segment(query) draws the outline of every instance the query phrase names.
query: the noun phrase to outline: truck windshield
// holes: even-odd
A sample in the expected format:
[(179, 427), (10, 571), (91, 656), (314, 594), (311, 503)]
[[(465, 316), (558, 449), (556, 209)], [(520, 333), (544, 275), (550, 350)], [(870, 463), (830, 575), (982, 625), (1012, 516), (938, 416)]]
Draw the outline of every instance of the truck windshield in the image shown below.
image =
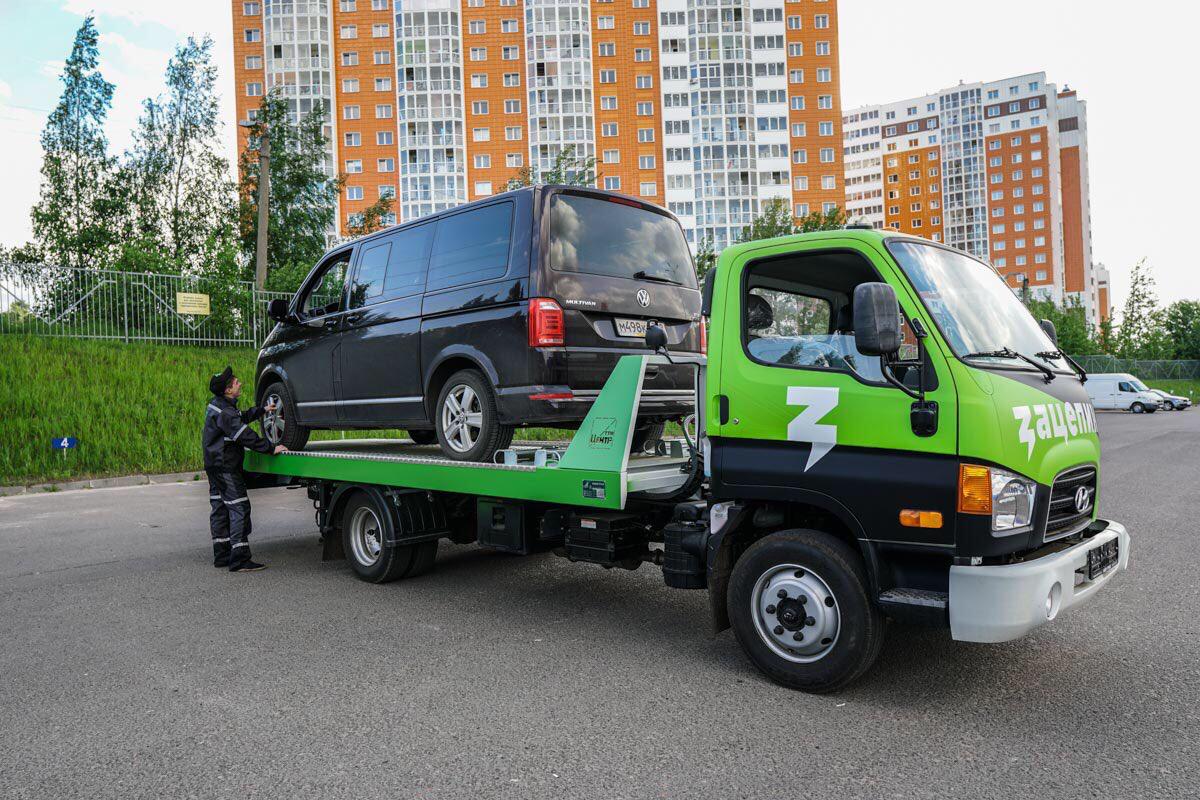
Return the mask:
[(557, 271), (587, 273), (615, 277), (671, 283), (695, 289), (697, 284), (690, 253), (679, 224), (671, 217), (617, 200), (583, 196), (559, 194), (553, 197), (551, 207), (549, 255), (551, 267)]
[(1018, 359), (1000, 354), (1006, 348), (1059, 371), (1062, 366), (1038, 356), (1057, 349), (1022, 303), (998, 274), (989, 266), (973, 258), (945, 248), (908, 241), (888, 241), (887, 246), (906, 274), (934, 318), (950, 346), (958, 357), (993, 363), (1015, 363)]

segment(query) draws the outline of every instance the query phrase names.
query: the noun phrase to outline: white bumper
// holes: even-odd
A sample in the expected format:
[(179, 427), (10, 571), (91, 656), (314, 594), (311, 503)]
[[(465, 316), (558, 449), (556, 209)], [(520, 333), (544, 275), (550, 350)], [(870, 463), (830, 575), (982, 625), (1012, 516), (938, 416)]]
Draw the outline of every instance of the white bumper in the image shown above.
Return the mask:
[[(979, 566), (951, 566), (949, 582), (949, 616), (952, 638), (956, 640), (993, 643), (1013, 640), (1054, 619), (1063, 612), (1090, 599), (1118, 573), (1127, 569), (1129, 554), (1129, 535), (1120, 523), (1105, 521), (1106, 529), (1085, 541), (1059, 552), (1019, 564)], [(1114, 538), (1119, 540), (1119, 554), (1116, 566), (1094, 580), (1086, 581), (1088, 551)], [(1053, 591), (1057, 596), (1049, 613), (1047, 601)]]

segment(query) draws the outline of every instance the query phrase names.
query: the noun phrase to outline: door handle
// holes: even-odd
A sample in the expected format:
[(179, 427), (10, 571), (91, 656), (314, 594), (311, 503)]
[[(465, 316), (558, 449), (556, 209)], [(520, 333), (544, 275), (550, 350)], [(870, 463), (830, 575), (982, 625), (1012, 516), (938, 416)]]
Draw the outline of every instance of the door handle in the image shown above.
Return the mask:
[(336, 328), (339, 322), (340, 318), (337, 317), (327, 318), (324, 322), (325, 329), (330, 330)]
[(720, 425), (728, 424), (729, 420), (729, 396), (723, 395), (717, 395), (718, 405), (718, 418)]
[(361, 312), (358, 312), (347, 315), (344, 317), (345, 321), (349, 324), (356, 324), (364, 318), (365, 314)]

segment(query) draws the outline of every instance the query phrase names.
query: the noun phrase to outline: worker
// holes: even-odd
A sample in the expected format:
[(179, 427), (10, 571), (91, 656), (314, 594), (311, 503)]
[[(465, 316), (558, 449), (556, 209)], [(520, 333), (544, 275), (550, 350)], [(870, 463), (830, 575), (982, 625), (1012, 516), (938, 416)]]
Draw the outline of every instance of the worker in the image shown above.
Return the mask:
[(273, 445), (249, 427), (250, 423), (275, 409), (270, 404), (265, 408), (253, 407), (244, 412), (239, 410), (237, 403), (243, 386), (228, 365), (225, 370), (209, 379), (209, 389), (213, 396), (208, 402), (203, 430), (204, 465), (209, 484), (210, 522), (215, 567), (226, 567), (232, 572), (251, 572), (265, 569), (265, 565), (253, 561), (248, 540), (251, 530), (251, 510), (242, 467), (244, 448), (267, 454), (280, 454), (287, 449), (282, 445)]

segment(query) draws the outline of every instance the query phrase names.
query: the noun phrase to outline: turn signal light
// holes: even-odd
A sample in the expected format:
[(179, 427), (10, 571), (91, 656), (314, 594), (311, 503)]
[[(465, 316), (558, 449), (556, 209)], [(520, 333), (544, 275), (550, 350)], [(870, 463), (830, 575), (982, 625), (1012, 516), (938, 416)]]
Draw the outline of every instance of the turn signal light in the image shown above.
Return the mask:
[(962, 513), (992, 515), (992, 492), (990, 472), (987, 467), (976, 465), (962, 464), (960, 467), (958, 501), (958, 511)]
[(531, 298), (529, 302), (528, 327), (529, 347), (539, 347), (562, 346), (564, 342), (564, 322), (562, 309), (555, 300), (546, 298)]
[(943, 523), (943, 518), (941, 512), (933, 511), (925, 511), (910, 509), (902, 509), (899, 514), (899, 520), (901, 525), (905, 527), (924, 528), (941, 528)]
[(700, 352), (703, 356), (707, 354), (707, 324), (706, 320), (702, 318), (699, 322), (700, 332)]

